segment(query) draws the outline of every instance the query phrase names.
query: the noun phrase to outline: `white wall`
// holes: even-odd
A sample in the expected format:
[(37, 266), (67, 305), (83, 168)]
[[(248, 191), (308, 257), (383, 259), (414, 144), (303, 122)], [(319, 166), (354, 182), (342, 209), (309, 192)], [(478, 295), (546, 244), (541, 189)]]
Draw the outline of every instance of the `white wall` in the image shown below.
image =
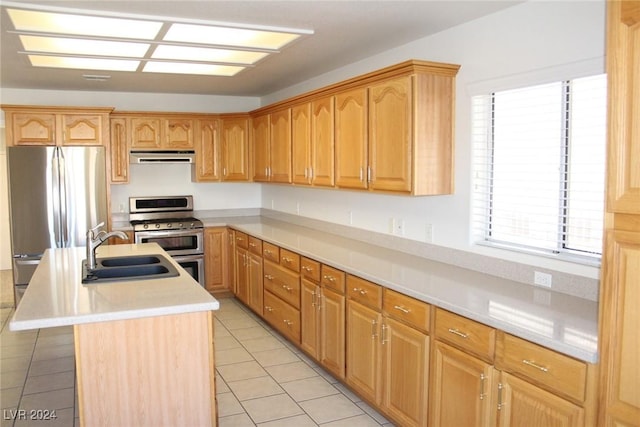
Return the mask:
[(11, 260), (10, 229), (8, 202), (7, 169), (5, 136), (4, 127), (0, 127), (0, 270), (6, 270), (12, 268)]
[(405, 223), (405, 238), (425, 242), (427, 225), (432, 224), (434, 244), (483, 254), (595, 278), (599, 275), (598, 269), (539, 257), (473, 245), (470, 236), (471, 189), (470, 96), (481, 88), (494, 90), (520, 84), (527, 84), (604, 72), (604, 1), (528, 2), (414, 42), (342, 68), (262, 98), (264, 105), (412, 58), (462, 64), (457, 78), (455, 162), (455, 195), (413, 198), (398, 196), (376, 195), (352, 191), (333, 191), (265, 185), (262, 192), (263, 207), (343, 224), (349, 224), (367, 230), (389, 232), (390, 218), (402, 218)]

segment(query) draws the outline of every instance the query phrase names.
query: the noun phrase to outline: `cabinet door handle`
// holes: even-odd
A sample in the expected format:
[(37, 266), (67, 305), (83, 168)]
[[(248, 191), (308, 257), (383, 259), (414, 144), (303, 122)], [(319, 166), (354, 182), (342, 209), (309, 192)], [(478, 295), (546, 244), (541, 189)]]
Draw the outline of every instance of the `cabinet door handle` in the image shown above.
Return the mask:
[(388, 340), (387, 339), (387, 331), (388, 327), (387, 325), (383, 323), (382, 325), (381, 338), (381, 344), (384, 345), (385, 345)]
[(362, 181), (363, 181), (363, 169), (364, 168), (360, 167), (359, 172), (359, 180)]
[(448, 331), (449, 332), (460, 337), (464, 339), (468, 339), (468, 335), (462, 332), (461, 332), (457, 329), (449, 328)]
[(313, 181), (314, 173), (313, 169), (311, 166), (309, 169), (309, 182), (312, 182)]
[(372, 332), (371, 330), (372, 335), (372, 339), (375, 339), (377, 336), (377, 322), (378, 321), (374, 320), (372, 322)]
[(538, 364), (533, 361), (525, 359), (523, 359), (522, 362), (524, 364), (530, 366), (539, 370), (546, 373), (547, 372), (550, 370), (546, 367)]
[(485, 396), (486, 396), (484, 392), (485, 388), (485, 383), (486, 377), (483, 372), (481, 375), (480, 373), (480, 397), (479, 395), (480, 400), (484, 400)]
[(502, 397), (503, 386), (502, 383), (499, 383), (498, 386), (498, 400), (497, 409), (498, 411), (502, 410), (503, 406)]
[(368, 166), (367, 169), (367, 181), (370, 182), (371, 182), (372, 173), (371, 170), (371, 166)]
[(397, 305), (394, 305), (394, 309), (398, 310), (406, 314), (409, 314), (410, 312), (410, 310), (405, 308), (405, 307)]
[(316, 291), (313, 291), (311, 294), (311, 304), (312, 306), (316, 306)]

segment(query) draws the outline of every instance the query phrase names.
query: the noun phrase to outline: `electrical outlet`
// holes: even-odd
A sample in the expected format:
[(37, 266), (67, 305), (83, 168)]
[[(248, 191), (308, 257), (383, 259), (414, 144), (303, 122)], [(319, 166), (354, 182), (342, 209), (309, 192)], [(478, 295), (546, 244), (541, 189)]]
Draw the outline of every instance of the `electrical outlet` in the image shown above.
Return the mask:
[(537, 271), (535, 271), (534, 274), (534, 284), (544, 287), (551, 288), (552, 284), (552, 275), (550, 274)]
[(431, 224), (426, 224), (425, 229), (425, 242), (429, 243), (433, 242), (433, 225)]

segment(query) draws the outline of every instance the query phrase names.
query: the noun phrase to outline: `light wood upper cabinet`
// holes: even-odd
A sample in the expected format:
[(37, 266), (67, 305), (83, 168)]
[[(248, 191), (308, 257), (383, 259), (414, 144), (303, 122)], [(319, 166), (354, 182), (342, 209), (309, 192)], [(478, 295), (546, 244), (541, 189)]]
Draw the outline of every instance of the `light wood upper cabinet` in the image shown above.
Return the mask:
[(131, 148), (141, 150), (169, 150), (194, 149), (194, 119), (186, 117), (164, 117), (140, 116), (131, 118)]
[(110, 132), (109, 115), (113, 108), (83, 108), (71, 109), (64, 107), (36, 107), (4, 105), (2, 107), (6, 115), (6, 138), (8, 146), (19, 145), (78, 146), (95, 146), (108, 145)]
[(413, 122), (412, 109), (412, 76), (407, 76), (396, 79), (379, 83), (369, 87), (369, 161), (368, 170), (369, 186), (373, 190), (410, 192), (412, 187), (411, 175), (412, 165), (412, 126)]
[(340, 93), (335, 96), (335, 162), (335, 182), (337, 187), (360, 189), (367, 189), (366, 173), (368, 156), (367, 152), (368, 140), (367, 116), (368, 110), (366, 88), (360, 88)]
[(250, 178), (249, 173), (250, 169), (249, 162), (249, 124), (248, 116), (241, 116), (237, 117), (224, 117), (222, 120), (222, 162), (223, 181), (248, 181)]
[(220, 165), (220, 153), (221, 149), (220, 136), (220, 122), (216, 119), (203, 119), (196, 121), (195, 132), (195, 165), (192, 171), (192, 181), (199, 182), (204, 182), (219, 181), (222, 177)]
[(269, 177), (271, 182), (284, 183), (292, 183), (292, 154), (291, 131), (291, 109), (287, 108), (270, 114), (270, 172)]
[(271, 154), (270, 153), (270, 117), (268, 113), (263, 115), (255, 116), (251, 118), (251, 134), (253, 157), (254, 161), (253, 166), (253, 180), (259, 182), (264, 182), (269, 181), (269, 171)]
[(111, 143), (109, 152), (110, 174), (110, 183), (129, 183), (129, 144), (126, 120), (125, 118), (112, 118), (110, 123), (111, 129)]
[(335, 144), (334, 140), (335, 130), (335, 105), (333, 96), (330, 96), (315, 100), (311, 104), (311, 168), (310, 173), (312, 180), (312, 184), (318, 186), (333, 186), (335, 181), (334, 177), (335, 163)]
[(295, 106), (292, 109), (292, 180), (294, 184), (298, 184), (307, 185), (311, 183), (312, 176), (311, 143), (311, 106), (309, 102), (304, 104)]
[(607, 10), (607, 70), (609, 99), (608, 110), (608, 180), (607, 189), (608, 211), (618, 213), (640, 213), (640, 119), (640, 27), (640, 1), (610, 1)]

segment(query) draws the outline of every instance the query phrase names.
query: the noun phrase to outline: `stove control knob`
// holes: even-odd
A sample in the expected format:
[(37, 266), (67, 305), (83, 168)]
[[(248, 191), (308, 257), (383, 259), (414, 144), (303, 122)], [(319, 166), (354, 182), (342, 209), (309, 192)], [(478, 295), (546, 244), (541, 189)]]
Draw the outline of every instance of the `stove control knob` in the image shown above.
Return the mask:
[(167, 223), (167, 228), (172, 228), (172, 225), (174, 224), (170, 223)]
[(148, 224), (144, 224), (143, 227), (144, 229), (148, 229), (149, 225)]
[(183, 228), (183, 223), (179, 223), (178, 227), (181, 228)]
[(159, 224), (155, 224), (155, 228), (159, 229), (160, 228), (160, 224), (158, 223)]

